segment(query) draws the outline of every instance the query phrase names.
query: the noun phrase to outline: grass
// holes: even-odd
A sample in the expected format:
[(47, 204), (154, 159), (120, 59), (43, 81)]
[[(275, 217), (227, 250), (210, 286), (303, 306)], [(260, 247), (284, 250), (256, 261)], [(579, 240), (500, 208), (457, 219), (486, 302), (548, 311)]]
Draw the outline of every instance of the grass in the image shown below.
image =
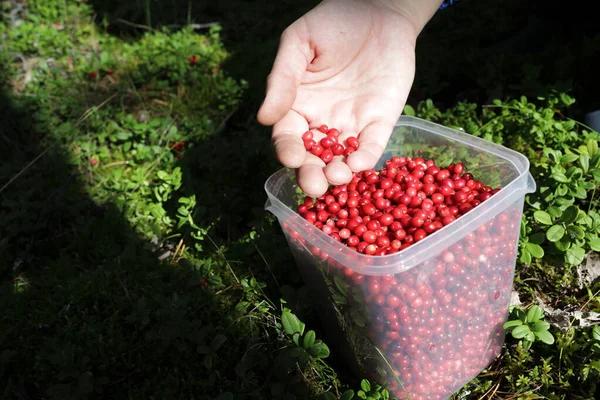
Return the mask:
[[(269, 145), (269, 131), (253, 121), (280, 32), (316, 1), (248, 2), (117, 2), (32, 0), (5, 3), (0, 24), (0, 107), (3, 122), (0, 128), (0, 365), (0, 398), (70, 399), (103, 398), (186, 398), (219, 399), (311, 398), (361, 389), (360, 377), (353, 376), (336, 353), (317, 356), (298, 352), (282, 316), (290, 309), (319, 338), (326, 337), (277, 221), (264, 211), (263, 183), (278, 168)], [(578, 149), (584, 136), (593, 140), (593, 133), (566, 125), (595, 108), (593, 71), (587, 58), (598, 45), (598, 35), (576, 40), (577, 30), (566, 25), (559, 35), (544, 33), (547, 42), (535, 53), (509, 54), (492, 45), (515, 34), (515, 26), (525, 25), (532, 7), (511, 1), (485, 7), (466, 0), (436, 16), (418, 45), (418, 72), (410, 102), (419, 116), (466, 130), (528, 153), (527, 148)], [(595, 398), (600, 371), (599, 340), (591, 328), (565, 325), (547, 313), (556, 342), (552, 346), (535, 341), (529, 351), (510, 336), (500, 359), (457, 394), (455, 398)], [(598, 280), (578, 285), (578, 265), (569, 266), (549, 242), (543, 242), (544, 258), (521, 256), (515, 282), (524, 308), (541, 300), (576, 323), (569, 312), (580, 310), (592, 315), (600, 311)], [(576, 104), (515, 103), (511, 98), (545, 96), (567, 87)], [(523, 249), (531, 249), (536, 233), (546, 232), (533, 216), (536, 202), (532, 197)], [(501, 110), (480, 107), (500, 84), (503, 88)], [(584, 211), (594, 211), (598, 195), (590, 189), (584, 203), (575, 203)], [(163, 25), (216, 22), (220, 25), (197, 30)], [(542, 127), (547, 134), (538, 142), (530, 127)], [(543, 181), (545, 165), (538, 165), (536, 179)], [(384, 393), (383, 389), (362, 385), (362, 391)], [(561, 136), (564, 130), (578, 132), (576, 139)], [(469, 49), (487, 47), (495, 50), (475, 52)], [(418, 102), (431, 97), (435, 103)]]

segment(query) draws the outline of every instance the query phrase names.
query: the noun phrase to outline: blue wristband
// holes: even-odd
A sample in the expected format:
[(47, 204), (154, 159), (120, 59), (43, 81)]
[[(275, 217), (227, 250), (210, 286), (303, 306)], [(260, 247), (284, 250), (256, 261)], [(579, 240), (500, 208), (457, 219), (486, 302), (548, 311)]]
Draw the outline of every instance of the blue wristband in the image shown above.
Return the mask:
[(438, 9), (442, 10), (454, 4), (454, 0), (444, 0), (440, 6), (440, 8)]

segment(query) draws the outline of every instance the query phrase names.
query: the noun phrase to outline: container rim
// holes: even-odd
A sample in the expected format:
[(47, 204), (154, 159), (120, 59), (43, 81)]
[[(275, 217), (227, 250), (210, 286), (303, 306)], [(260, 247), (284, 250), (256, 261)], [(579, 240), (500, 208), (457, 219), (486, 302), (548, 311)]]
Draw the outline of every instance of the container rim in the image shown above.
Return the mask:
[(414, 127), (494, 155), (510, 163), (519, 175), (485, 202), (485, 207), (477, 207), (462, 216), (451, 224), (429, 235), (424, 239), (397, 253), (383, 256), (371, 256), (348, 250), (346, 246), (332, 238), (306, 221), (301, 215), (287, 206), (272, 193), (271, 189), (278, 188), (293, 175), (293, 171), (283, 168), (271, 175), (265, 183), (264, 188), (268, 196), (265, 208), (279, 218), (280, 223), (285, 223), (303, 236), (310, 236), (311, 240), (320, 250), (329, 249), (327, 255), (358, 273), (381, 276), (405, 271), (428, 260), (438, 254), (430, 249), (442, 245), (448, 247), (464, 237), (469, 232), (489, 220), (527, 194), (536, 191), (536, 184), (529, 171), (529, 161), (523, 154), (464, 132), (410, 116), (401, 116), (394, 127)]

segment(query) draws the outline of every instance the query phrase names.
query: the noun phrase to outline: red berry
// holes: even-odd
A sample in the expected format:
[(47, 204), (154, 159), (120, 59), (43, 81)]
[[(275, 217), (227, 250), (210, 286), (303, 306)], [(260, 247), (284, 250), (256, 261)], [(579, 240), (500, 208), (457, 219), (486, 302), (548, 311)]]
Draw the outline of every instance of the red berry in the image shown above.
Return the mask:
[(340, 133), (337, 129), (333, 128), (327, 130), (326, 135), (331, 136), (338, 137)]
[(319, 144), (314, 144), (311, 149), (311, 153), (316, 156), (319, 157), (321, 156), (324, 150)]
[(316, 144), (316, 142), (314, 140), (310, 139), (306, 140), (304, 140), (304, 146), (307, 151), (310, 151)]
[(302, 139), (303, 141), (312, 140), (314, 136), (312, 131), (308, 130), (309, 131), (304, 132), (302, 136)]
[(352, 136), (346, 139), (346, 145), (355, 149), (357, 149), (359, 144), (359, 142), (357, 138)]
[(344, 152), (345, 150), (343, 145), (339, 143), (337, 143), (332, 147), (332, 151), (335, 156), (344, 154)]
[(325, 163), (326, 164), (330, 163), (333, 159), (334, 155), (332, 151), (329, 149), (324, 149), (320, 157)]
[(347, 147), (344, 151), (343, 155), (346, 157), (347, 157), (355, 151), (355, 149), (351, 147)]
[(318, 129), (319, 131), (323, 133), (327, 133), (328, 129), (328, 126), (324, 124), (322, 124)]
[(335, 142), (332, 138), (327, 136), (327, 137), (322, 138), (319, 142), (319, 143), (323, 149), (328, 149), (332, 148), (335, 144)]
[(198, 62), (198, 60), (196, 56), (191, 56), (189, 59), (190, 63), (193, 64), (197, 64)]

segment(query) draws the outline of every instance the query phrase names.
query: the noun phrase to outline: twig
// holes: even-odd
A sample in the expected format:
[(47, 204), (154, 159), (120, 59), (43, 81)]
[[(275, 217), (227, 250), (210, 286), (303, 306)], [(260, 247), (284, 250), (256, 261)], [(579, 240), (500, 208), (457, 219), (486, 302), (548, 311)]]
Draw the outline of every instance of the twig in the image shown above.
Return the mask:
[(45, 150), (29, 163), (19, 172), (13, 177), (4, 185), (0, 188), (0, 193), (1, 193), (13, 182), (25, 172), (42, 157), (51, 149), (57, 144), (54, 144), (45, 149)]
[[(482, 395), (478, 400), (483, 400), (484, 398), (491, 399), (496, 392), (498, 391), (502, 378), (500, 378), (497, 383)], [(488, 395), (489, 393), (489, 397), (485, 397)]]
[(208, 22), (210, 23), (194, 24), (189, 24), (185, 25), (173, 24), (166, 25), (167, 28), (172, 28), (170, 29), (177, 28), (188, 28), (188, 27), (196, 30), (209, 28), (211, 27), (219, 24), (219, 22)]
[(230, 271), (237, 282), (239, 285), (240, 281), (234, 271), (229, 262), (218, 246), (212, 238), (207, 233), (207, 237), (211, 242), (214, 246), (217, 251), (217, 252), (224, 260)]
[(255, 248), (263, 260), (268, 269), (272, 276), (278, 288), (280, 287), (280, 286), (269, 264), (263, 254), (254, 242), (254, 240), (251, 240), (252, 243)]
[(138, 24), (124, 20), (119, 18), (117, 21), (122, 23), (126, 25), (142, 29), (150, 31), (151, 31), (155, 30), (151, 27), (146, 25)]

